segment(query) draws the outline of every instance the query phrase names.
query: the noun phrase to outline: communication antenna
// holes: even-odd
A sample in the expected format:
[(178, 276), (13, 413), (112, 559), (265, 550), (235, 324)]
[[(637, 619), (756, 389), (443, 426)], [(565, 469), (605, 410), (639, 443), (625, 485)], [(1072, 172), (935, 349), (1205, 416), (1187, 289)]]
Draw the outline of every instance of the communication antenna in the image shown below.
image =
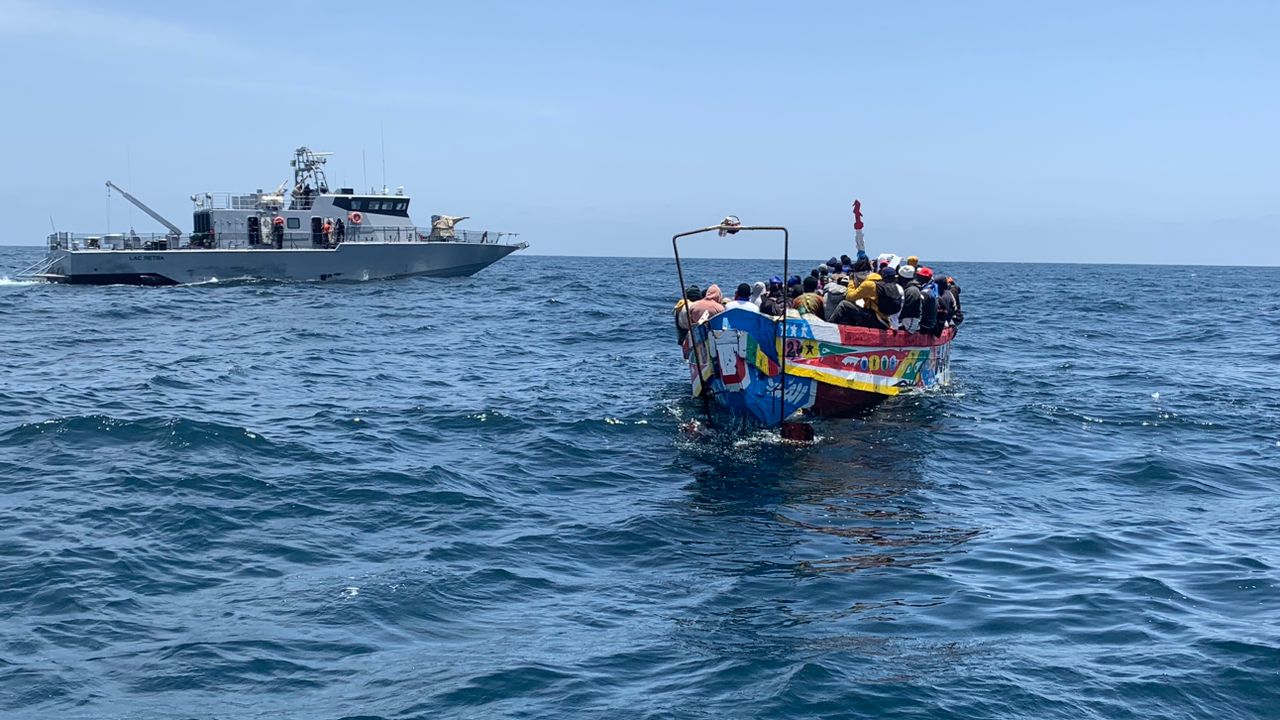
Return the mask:
[(386, 179), (385, 154), (385, 131), (384, 124), (380, 122), (380, 135), (382, 159), (382, 164), (383, 194), (385, 195), (387, 190)]
[(367, 168), (366, 153), (365, 149), (362, 149), (362, 161), (363, 183), (363, 187), (369, 187), (367, 180)]
[[(131, 167), (131, 153), (130, 146), (126, 144), (127, 181), (131, 188), (135, 187), (132, 182)], [(128, 219), (130, 227), (133, 227), (132, 206), (127, 209), (128, 215)]]

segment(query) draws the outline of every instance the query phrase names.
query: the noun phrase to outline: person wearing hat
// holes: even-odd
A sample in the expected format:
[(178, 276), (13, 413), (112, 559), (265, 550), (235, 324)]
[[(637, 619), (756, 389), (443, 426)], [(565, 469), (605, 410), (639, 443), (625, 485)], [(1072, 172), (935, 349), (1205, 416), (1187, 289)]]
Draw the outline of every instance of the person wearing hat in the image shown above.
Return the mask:
[(823, 317), (829, 319), (835, 317), (838, 306), (843, 301), (848, 289), (848, 277), (841, 275), (834, 275), (828, 283), (822, 287), (822, 293), (824, 304), (824, 312)]
[(937, 315), (937, 306), (938, 288), (934, 281), (932, 268), (926, 267), (919, 267), (916, 271), (916, 275), (921, 291), (921, 316), (919, 326), (919, 332), (934, 335), (939, 335), (941, 331)]
[(878, 273), (869, 273), (864, 280), (856, 285), (850, 282), (845, 298), (838, 306), (835, 317), (831, 320), (839, 324), (880, 329), (888, 327), (878, 312), (876, 284), (883, 279)]
[(786, 298), (788, 305), (802, 294), (802, 281), (799, 275), (794, 275), (788, 278), (787, 283)]
[(824, 303), (822, 298), (817, 292), (819, 285), (818, 278), (811, 276), (803, 279), (803, 293), (793, 301), (792, 306), (803, 314), (814, 315), (821, 319), (825, 319), (824, 314)]
[(762, 314), (773, 316), (784, 316), (786, 311), (785, 291), (782, 279), (778, 276), (773, 276), (768, 283), (767, 290), (761, 299), (760, 308)]
[(903, 291), (897, 280), (897, 269), (892, 265), (887, 265), (881, 272), (882, 279), (877, 285), (877, 311), (890, 329), (898, 329), (903, 297)]
[(868, 275), (874, 272), (871, 260), (864, 257), (858, 259), (852, 266), (850, 274), (850, 281), (852, 285), (856, 286), (866, 279)]
[(689, 307), (690, 321), (694, 324), (701, 322), (705, 319), (724, 311), (722, 292), (717, 284), (713, 284), (708, 287), (703, 298), (691, 303)]
[(751, 287), (751, 293), (749, 298), (750, 302), (755, 305), (758, 310), (761, 307), (762, 301), (766, 291), (766, 284), (762, 281), (755, 281)]
[(937, 311), (938, 319), (936, 327), (940, 333), (942, 328), (956, 324), (956, 299), (950, 288), (950, 277), (937, 277), (935, 281), (937, 288)]
[(919, 282), (916, 277), (916, 267), (908, 263), (901, 266), (898, 270), (898, 282), (903, 291), (902, 309), (899, 316), (900, 328), (913, 333), (919, 331), (921, 308), (921, 295)]
[(960, 299), (961, 288), (955, 281), (953, 277), (947, 275), (946, 280), (949, 292), (953, 296), (954, 300), (955, 308), (953, 313), (952, 322), (954, 326), (959, 326), (963, 321), (964, 315)]
[(682, 344), (689, 330), (688, 321), (689, 317), (685, 310), (686, 305), (694, 302), (702, 298), (703, 294), (701, 289), (695, 285), (687, 287), (685, 297), (676, 303), (673, 309), (673, 314), (677, 331), (678, 342)]
[(908, 256), (906, 259), (906, 263), (914, 268), (918, 267), (919, 263), (919, 260), (917, 256)]

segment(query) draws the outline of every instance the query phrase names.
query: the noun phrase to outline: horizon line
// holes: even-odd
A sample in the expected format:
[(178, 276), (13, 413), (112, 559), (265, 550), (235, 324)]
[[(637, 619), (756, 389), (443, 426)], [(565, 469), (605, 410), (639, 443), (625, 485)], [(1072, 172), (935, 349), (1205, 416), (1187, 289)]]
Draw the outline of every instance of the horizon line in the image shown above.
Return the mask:
[[(969, 263), (981, 263), (1055, 265), (1118, 265), (1176, 267), (1237, 267), (1238, 263), (1225, 263), (1219, 264), (1201, 263), (1111, 261), (1102, 260), (1092, 261), (1039, 260), (936, 260), (931, 262), (938, 264)], [(548, 257), (603, 259), (674, 260), (674, 256), (634, 255), (603, 255), (523, 252), (518, 255), (513, 253), (510, 257)], [(681, 260), (706, 260), (771, 262), (779, 258), (728, 258), (713, 256), (682, 256)], [(0, 248), (43, 248), (44, 244), (4, 244)], [(1280, 266), (1280, 264), (1256, 264), (1252, 267), (1272, 268)], [(798, 258), (806, 261), (810, 258)]]

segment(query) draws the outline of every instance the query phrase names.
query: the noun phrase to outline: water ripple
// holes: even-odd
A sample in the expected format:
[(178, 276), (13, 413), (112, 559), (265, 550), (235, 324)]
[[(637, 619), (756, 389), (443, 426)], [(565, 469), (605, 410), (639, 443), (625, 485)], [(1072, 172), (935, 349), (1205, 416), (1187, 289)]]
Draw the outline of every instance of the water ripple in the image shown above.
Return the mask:
[[(0, 281), (0, 346), (6, 350), (0, 414), (0, 713), (17, 717), (570, 717), (1251, 718), (1275, 715), (1280, 583), (1280, 386), (1272, 347), (1238, 348), (1236, 338), (1273, 338), (1280, 307), (1265, 293), (1245, 293), (1233, 307), (1235, 332), (1223, 334), (1220, 311), (1188, 297), (1195, 284), (1231, 282), (1224, 269), (939, 264), (962, 281), (969, 318), (955, 350), (956, 385), (931, 396), (896, 399), (857, 419), (819, 421), (815, 447), (793, 447), (769, 432), (687, 429), (702, 411), (689, 395), (669, 317), (675, 282), (669, 260), (511, 257), (475, 278), (343, 285), (237, 282), (164, 289), (55, 287)], [(690, 282), (730, 284), (777, 273), (772, 263), (693, 260), (685, 267)], [(0, 276), (34, 261), (35, 249), (1, 249)]]

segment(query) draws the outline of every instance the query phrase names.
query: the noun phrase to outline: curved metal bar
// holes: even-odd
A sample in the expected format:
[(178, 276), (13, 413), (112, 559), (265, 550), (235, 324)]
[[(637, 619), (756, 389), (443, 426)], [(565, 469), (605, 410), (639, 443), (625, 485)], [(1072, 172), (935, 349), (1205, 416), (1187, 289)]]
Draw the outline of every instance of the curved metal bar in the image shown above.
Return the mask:
[[(672, 237), (673, 250), (680, 287), (680, 297), (686, 301), (683, 307), (686, 322), (691, 337), (693, 332), (688, 300), (685, 296), (687, 291), (684, 279), (678, 244), (680, 239), (712, 231), (781, 231), (784, 236), (784, 264), (783, 273), (784, 293), (789, 272), (789, 231), (784, 226), (727, 226), (720, 224), (676, 234)], [(775, 321), (775, 337), (782, 339), (778, 344), (778, 352), (781, 371), (779, 403), (780, 429), (781, 422), (785, 421), (786, 373), (786, 307), (781, 318)], [(691, 338), (691, 350), (695, 357), (695, 362), (699, 375), (699, 383), (703, 383), (702, 360), (696, 344)], [(703, 384), (704, 413), (710, 426), (712, 420), (708, 388)]]

